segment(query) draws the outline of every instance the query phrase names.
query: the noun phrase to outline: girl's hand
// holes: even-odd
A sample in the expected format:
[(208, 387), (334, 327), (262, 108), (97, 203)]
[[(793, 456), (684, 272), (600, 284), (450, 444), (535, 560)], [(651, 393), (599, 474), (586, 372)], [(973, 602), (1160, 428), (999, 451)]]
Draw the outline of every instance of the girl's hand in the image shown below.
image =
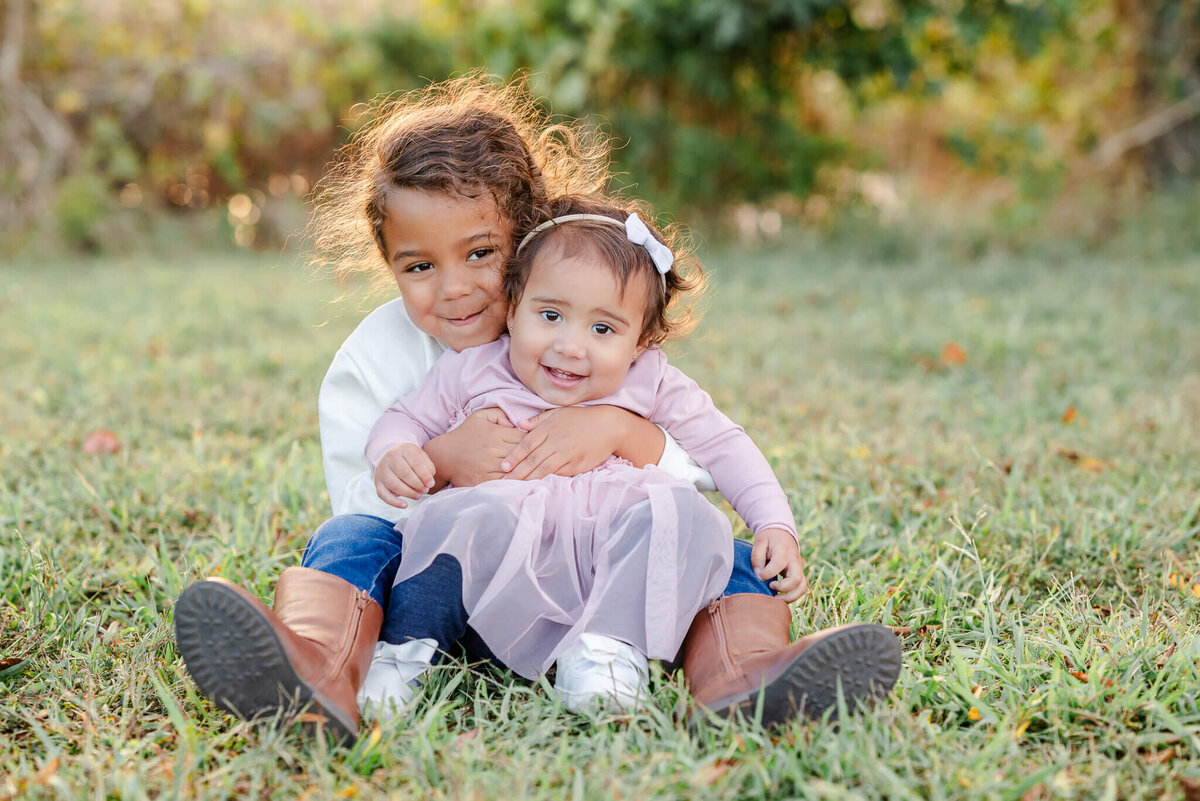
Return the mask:
[(433, 487), (435, 470), (433, 462), (420, 447), (410, 443), (403, 443), (392, 448), (386, 452), (376, 468), (374, 482), (377, 493), (382, 500), (390, 505), (405, 509), (408, 505), (404, 498), (415, 499), (426, 493)]
[(779, 577), (769, 583), (769, 587), (785, 601), (789, 603), (796, 600), (807, 591), (808, 585), (804, 570), (805, 563), (799, 552), (798, 544), (792, 534), (784, 528), (764, 528), (755, 535), (751, 558), (751, 563), (760, 579), (765, 580), (772, 577)]
[(423, 448), (436, 466), (435, 490), (449, 483), (457, 487), (474, 486), (489, 480), (505, 478), (507, 474), (501, 470), (500, 463), (525, 436), (523, 432), (513, 427), (507, 418), (498, 408), (488, 408), (473, 413), (457, 428), (432, 440)]
[(550, 410), (518, 424), (526, 434), (501, 463), (501, 468), (509, 479), (538, 479), (553, 474), (569, 477), (597, 468), (615, 454), (627, 459), (637, 467), (656, 462), (662, 453), (664, 440), (658, 427), (641, 417), (618, 407), (600, 405), (587, 407), (564, 407)]

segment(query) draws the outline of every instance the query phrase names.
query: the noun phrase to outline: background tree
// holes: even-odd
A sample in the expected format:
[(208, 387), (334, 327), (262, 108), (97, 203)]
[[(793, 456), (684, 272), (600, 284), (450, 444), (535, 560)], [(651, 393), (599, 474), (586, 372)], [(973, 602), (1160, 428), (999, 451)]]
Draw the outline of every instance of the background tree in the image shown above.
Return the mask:
[(490, 0), (361, 0), (349, 6), (327, 0), (187, 0), (166, 4), (145, 0), (8, 0), (0, 56), (3, 222), (9, 231), (53, 233), (84, 249), (104, 249), (129, 238), (128, 215), (164, 210), (177, 216), (219, 206), (228, 234), (242, 245), (276, 243), (288, 228), (271, 206), (304, 194), (354, 123), (354, 103), (479, 66), (504, 77), (526, 70), (534, 93), (548, 98), (556, 114), (588, 116), (623, 142), (617, 166), (638, 191), (679, 213), (700, 209), (718, 213), (741, 203), (813, 219), (855, 204), (897, 217), (936, 202), (944, 213), (1002, 211), (1022, 225), (1043, 217), (1036, 204), (1077, 187), (1080, 174), (1135, 185), (1196, 178), (1198, 151), (1200, 0), (752, 0), (573, 0), (497, 3)]

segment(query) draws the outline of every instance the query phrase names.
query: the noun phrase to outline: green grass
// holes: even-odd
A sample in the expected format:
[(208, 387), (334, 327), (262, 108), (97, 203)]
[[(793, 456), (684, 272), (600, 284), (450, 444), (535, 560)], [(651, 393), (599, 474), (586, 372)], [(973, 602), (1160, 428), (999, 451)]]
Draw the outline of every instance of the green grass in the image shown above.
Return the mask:
[[(233, 721), (198, 696), (173, 645), (171, 605), (186, 583), (212, 572), (243, 582), (265, 597), (327, 512), (319, 458), (314, 396), (324, 368), (358, 311), (325, 304), (337, 292), (277, 258), (215, 256), (6, 264), (0, 294), (0, 571), (0, 798), (281, 797), (613, 798), (898, 797), (920, 798), (1180, 797), (1200, 775), (1200, 353), (1200, 255), (1165, 255), (1148, 262), (1101, 254), (967, 260), (929, 253), (885, 261), (796, 239), (763, 251), (721, 250), (708, 259), (717, 279), (704, 326), (693, 340), (673, 346), (674, 358), (762, 443), (789, 494), (810, 559), (811, 594), (794, 607), (796, 632), (859, 619), (905, 627), (905, 667), (895, 693), (878, 708), (835, 725), (800, 723), (770, 734), (749, 725), (685, 728), (679, 675), (655, 674), (656, 706), (632, 719), (582, 719), (561, 711), (548, 687), (454, 666), (437, 672), (412, 716), (340, 752), (290, 732)], [(97, 428), (114, 431), (123, 446), (113, 455), (85, 455), (80, 443)]]

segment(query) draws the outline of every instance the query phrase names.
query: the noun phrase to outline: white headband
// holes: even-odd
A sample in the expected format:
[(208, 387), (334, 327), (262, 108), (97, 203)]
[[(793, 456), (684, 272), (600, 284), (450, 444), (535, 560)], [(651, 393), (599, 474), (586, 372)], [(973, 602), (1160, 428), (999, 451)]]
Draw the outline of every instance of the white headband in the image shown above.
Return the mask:
[(567, 222), (587, 220), (601, 222), (623, 227), (627, 238), (631, 243), (640, 245), (646, 249), (659, 273), (665, 276), (671, 269), (674, 259), (672, 251), (665, 245), (657, 240), (636, 213), (631, 213), (624, 223), (604, 215), (580, 213), (561, 216), (547, 221), (534, 228), (525, 236), (516, 249), (516, 256), (538, 234), (548, 229)]

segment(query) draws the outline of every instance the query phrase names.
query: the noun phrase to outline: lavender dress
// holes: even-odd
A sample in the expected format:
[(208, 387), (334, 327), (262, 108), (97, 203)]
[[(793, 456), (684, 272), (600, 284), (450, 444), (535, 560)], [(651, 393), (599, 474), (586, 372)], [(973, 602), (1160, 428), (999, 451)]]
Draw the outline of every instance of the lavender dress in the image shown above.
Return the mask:
[[(638, 469), (615, 457), (599, 468), (571, 478), (552, 476), (536, 481), (491, 481), (476, 487), (447, 489), (422, 501), (403, 525), (405, 547), (397, 584), (425, 570), (441, 552), (454, 556), (462, 566), (464, 603), (471, 624), (501, 661), (527, 679), (544, 672), (583, 633), (599, 633), (628, 642), (651, 658), (670, 659), (676, 655), (695, 614), (726, 587), (733, 563), (730, 521), (691, 486), (653, 467)], [(755, 532), (771, 524), (795, 531), (789, 504), (764, 458), (741, 428), (720, 413), (695, 383), (667, 363), (661, 351), (651, 348), (638, 357), (618, 392), (585, 405), (619, 405), (664, 426), (713, 477), (715, 483)], [(508, 338), (440, 358), (417, 391), (399, 399), (376, 424), (367, 445), (367, 457), (373, 467), (388, 449), (404, 441), (423, 445), (481, 408), (498, 407), (515, 423), (552, 407), (517, 381), (508, 360)]]

